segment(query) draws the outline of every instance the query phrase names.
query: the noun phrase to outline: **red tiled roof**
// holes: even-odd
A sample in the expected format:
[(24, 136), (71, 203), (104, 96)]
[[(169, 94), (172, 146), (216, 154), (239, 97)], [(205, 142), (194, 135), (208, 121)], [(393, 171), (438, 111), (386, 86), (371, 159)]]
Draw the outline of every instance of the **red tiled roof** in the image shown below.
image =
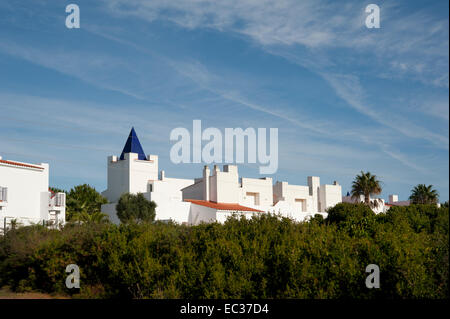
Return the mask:
[(22, 163), (10, 161), (4, 160), (0, 160), (0, 164), (1, 163), (12, 165), (23, 167), (39, 169), (45, 169), (42, 167), (36, 166)]
[(190, 202), (194, 204), (211, 208), (219, 210), (236, 211), (246, 211), (257, 212), (261, 212), (263, 211), (259, 210), (253, 208), (242, 206), (236, 203), (218, 203), (210, 201), (186, 199), (185, 202)]
[(393, 206), (409, 206), (407, 204), (403, 204), (397, 203), (393, 202), (395, 203), (387, 203), (384, 205)]

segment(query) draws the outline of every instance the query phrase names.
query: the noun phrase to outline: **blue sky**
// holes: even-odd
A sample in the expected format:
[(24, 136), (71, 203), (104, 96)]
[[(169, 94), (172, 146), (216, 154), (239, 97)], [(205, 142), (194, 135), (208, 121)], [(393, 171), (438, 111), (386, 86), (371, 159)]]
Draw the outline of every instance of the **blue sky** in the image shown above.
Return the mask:
[[(201, 118), (203, 127), (243, 127), (276, 127), (279, 131), (279, 168), (273, 179), (304, 185), (308, 175), (320, 176), (322, 183), (340, 182), (346, 194), (355, 175), (362, 170), (376, 174), (383, 182), (383, 198), (394, 192), (405, 200), (414, 185), (422, 183), (435, 185), (443, 201), (449, 198), (449, 56), (449, 1), (360, 1), (232, 0), (228, 1), (176, 0), (23, 1), (0, 1), (0, 155), (7, 159), (37, 163), (50, 162), (52, 186), (68, 189), (77, 184), (89, 183), (101, 191), (106, 188), (106, 157), (120, 154), (130, 129), (134, 125), (146, 153), (160, 155), (160, 168), (166, 170), (166, 176), (193, 178), (201, 175), (201, 164), (173, 164), (170, 160), (170, 131), (177, 127), (185, 127), (192, 131), (192, 120)], [(381, 29), (365, 28), (365, 6), (374, 2), (381, 7)], [(75, 2), (81, 10), (81, 29), (66, 29), (65, 6)], [(259, 177), (258, 165), (239, 166), (240, 176)]]

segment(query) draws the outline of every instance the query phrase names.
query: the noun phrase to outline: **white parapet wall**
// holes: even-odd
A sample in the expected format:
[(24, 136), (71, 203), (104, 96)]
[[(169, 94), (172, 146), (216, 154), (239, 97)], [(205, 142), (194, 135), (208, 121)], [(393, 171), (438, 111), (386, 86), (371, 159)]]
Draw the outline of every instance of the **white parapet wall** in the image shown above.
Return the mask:
[(336, 183), (336, 184), (332, 185), (328, 185), (328, 184), (320, 186), (319, 197), (319, 202), (320, 210), (321, 212), (325, 212), (328, 208), (332, 207), (341, 202), (342, 202), (342, 190), (341, 186)]
[(149, 182), (148, 187), (148, 199), (153, 201), (157, 204), (156, 211), (156, 219), (166, 221), (171, 220), (181, 224), (188, 223), (190, 204), (182, 201), (182, 189), (194, 183), (194, 180), (188, 179), (166, 178), (162, 172), (160, 180)]

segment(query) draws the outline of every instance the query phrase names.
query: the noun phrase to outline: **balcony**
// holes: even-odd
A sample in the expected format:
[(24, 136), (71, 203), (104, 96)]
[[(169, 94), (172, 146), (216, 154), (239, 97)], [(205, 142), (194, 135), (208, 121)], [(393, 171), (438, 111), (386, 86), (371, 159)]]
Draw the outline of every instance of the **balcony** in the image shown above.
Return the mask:
[(8, 188), (0, 186), (0, 210), (4, 207), (6, 207), (8, 202)]
[(66, 194), (64, 193), (49, 193), (49, 211), (60, 211), (63, 209), (64, 209), (66, 202)]

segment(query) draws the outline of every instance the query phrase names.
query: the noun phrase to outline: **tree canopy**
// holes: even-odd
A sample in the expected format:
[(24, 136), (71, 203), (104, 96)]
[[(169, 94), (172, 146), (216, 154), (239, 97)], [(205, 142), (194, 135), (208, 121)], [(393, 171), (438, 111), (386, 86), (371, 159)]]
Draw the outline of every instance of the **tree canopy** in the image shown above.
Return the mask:
[(156, 213), (156, 203), (152, 201), (147, 200), (142, 193), (135, 194), (125, 193), (120, 198), (116, 206), (116, 211), (118, 217), (122, 223), (128, 223), (133, 222), (137, 223), (144, 222), (150, 222), (154, 221)]
[[(251, 219), (232, 217), (222, 224), (213, 223), (190, 226), (158, 222), (151, 223), (105, 224), (95, 223), (71, 224), (60, 230), (47, 229), (41, 226), (28, 226), (9, 231), (0, 242), (0, 286), (7, 285), (14, 291), (38, 290), (50, 293), (67, 293), (83, 298), (182, 298), (186, 299), (223, 298), (247, 299), (296, 298), (357, 299), (382, 298), (386, 299), (449, 298), (449, 221), (448, 208), (426, 205), (394, 206), (386, 213), (375, 214), (366, 204), (340, 203), (329, 210), (329, 217), (324, 220), (316, 218), (300, 223), (274, 215), (258, 214)], [(65, 285), (65, 265), (72, 263), (79, 265), (82, 285), (79, 289), (67, 289)], [(380, 289), (368, 289), (365, 284), (367, 276), (366, 266), (374, 263), (380, 267)]]
[(419, 184), (412, 189), (410, 197), (409, 196), (410, 201), (414, 204), (434, 204), (438, 203), (439, 197), (439, 196), (438, 192), (434, 189), (432, 185)]
[[(101, 209), (101, 205), (109, 202), (101, 194), (96, 191), (96, 189), (86, 184), (76, 186), (70, 190), (67, 194), (66, 203), (66, 221), (88, 221), (94, 219), (100, 219)], [(93, 219), (91, 215), (95, 216)]]

